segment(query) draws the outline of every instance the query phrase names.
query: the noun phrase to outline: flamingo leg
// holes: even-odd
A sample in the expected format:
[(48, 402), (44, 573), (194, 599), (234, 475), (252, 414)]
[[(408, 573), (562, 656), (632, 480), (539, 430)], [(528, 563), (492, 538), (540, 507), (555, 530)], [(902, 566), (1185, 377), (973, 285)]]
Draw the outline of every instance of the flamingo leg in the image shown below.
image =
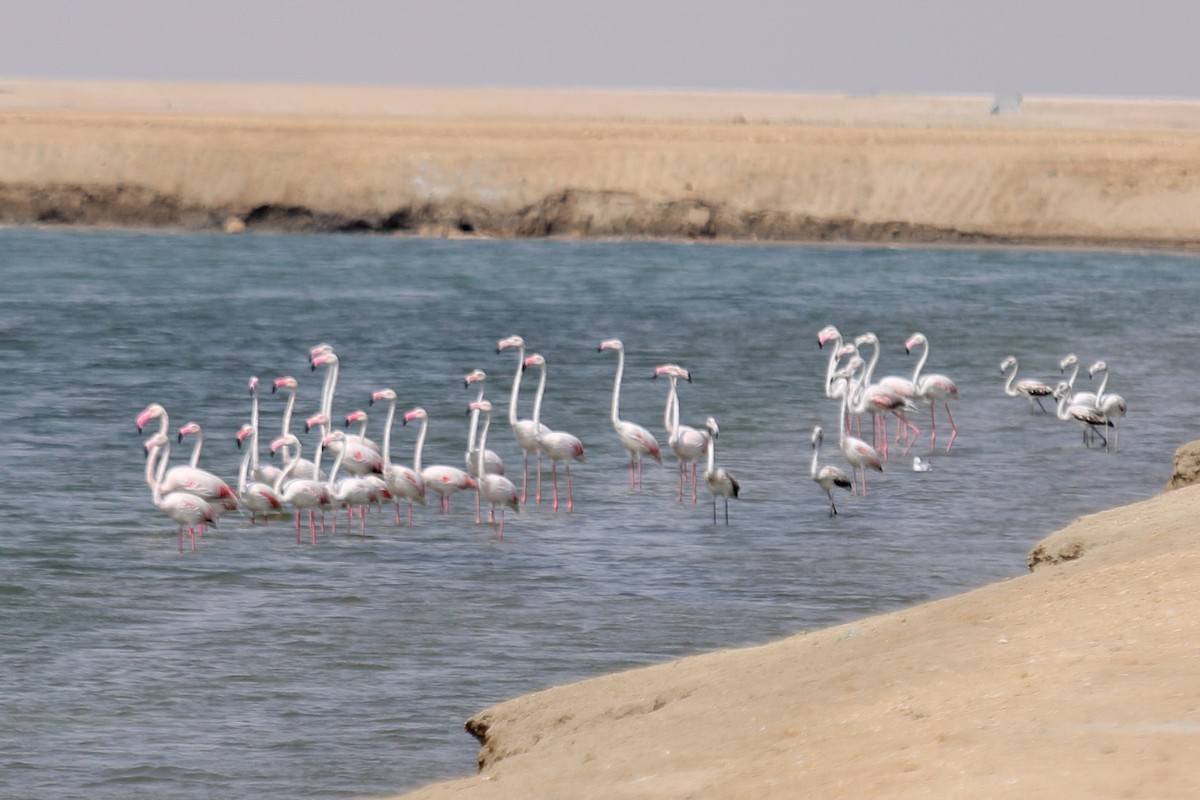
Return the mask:
[(727, 496), (724, 500), (724, 509), (725, 523), (728, 527), (729, 522), (728, 505), (728, 500)]
[(930, 446), (933, 450), (936, 440), (936, 428), (934, 414), (934, 404), (931, 400), (930, 404), (931, 424), (931, 435)]
[(480, 496), (480, 491), (477, 484), (475, 495), (475, 523), (480, 525), (481, 519)]
[(567, 511), (570, 512), (573, 510), (573, 494), (571, 480), (569, 462), (565, 466), (567, 494)]
[(521, 503), (525, 505), (527, 497), (528, 462), (528, 452), (525, 452), (523, 465), (522, 484)]
[(694, 505), (697, 501), (697, 466), (695, 460), (691, 464), (691, 476), (692, 498)]
[(559, 505), (557, 487), (557, 461), (552, 461), (553, 491), (552, 509), (557, 511)]
[(678, 472), (679, 482), (677, 499), (677, 503), (682, 503), (686, 468), (684, 463), (681, 459), (678, 463)]
[(178, 531), (178, 550), (181, 554), (183, 551), (183, 526), (179, 526)]
[(398, 499), (394, 504), (394, 509), (395, 515), (394, 519), (397, 526), (400, 524), (400, 507)]
[(629, 462), (629, 483), (631, 492), (636, 488), (635, 481), (635, 473), (634, 456), (631, 452)]
[(411, 500), (408, 505), (407, 516), (407, 523), (411, 528), (412, 522), (412, 509), (413, 505)]
[(951, 427), (951, 436), (946, 448), (946, 452), (949, 451), (957, 435), (957, 429), (947, 401), (944, 401), (944, 405)]
[(541, 499), (542, 469), (541, 456), (540, 452), (536, 458), (537, 482), (535, 498), (536, 503), (540, 504)]
[(300, 544), (300, 536), (301, 514), (301, 510), (296, 510), (295, 515), (295, 528), (296, 540), (297, 544)]

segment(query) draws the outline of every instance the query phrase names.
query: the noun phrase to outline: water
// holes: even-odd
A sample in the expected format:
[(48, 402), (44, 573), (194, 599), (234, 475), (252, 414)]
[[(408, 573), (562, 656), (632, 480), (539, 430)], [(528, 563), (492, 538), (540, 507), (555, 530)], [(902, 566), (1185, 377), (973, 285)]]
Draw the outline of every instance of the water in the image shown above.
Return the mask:
[[(7, 368), (0, 414), (0, 603), (0, 697), (0, 795), (5, 797), (330, 798), (390, 793), (472, 772), (477, 743), (461, 729), (465, 717), (496, 702), (550, 685), (702, 651), (755, 643), (921, 602), (1022, 573), (1030, 546), (1079, 515), (1153, 496), (1169, 478), (1173, 449), (1195, 437), (1197, 306), (1196, 257), (1165, 254), (550, 242), (423, 241), (341, 236), (224, 236), (0, 230), (0, 350)], [(192, 419), (205, 426), (203, 463), (234, 482), (240, 457), (232, 435), (249, 415), (248, 376), (299, 378), (298, 416), (316, 412), (321, 376), (307, 371), (307, 348), (330, 341), (342, 358), (334, 415), (363, 407), (373, 389), (395, 388), (401, 410), (422, 404), (432, 417), (425, 461), (461, 464), (466, 432), (464, 374), (477, 366), (489, 371), (488, 396), (504, 407), (517, 356), (493, 352), (497, 339), (515, 332), (549, 360), (544, 420), (583, 439), (588, 461), (573, 468), (576, 510), (555, 514), (545, 503), (508, 516), (505, 539), (495, 541), (461, 495), (447, 517), (419, 507), (411, 530), (372, 516), (366, 537), (327, 534), (298, 546), (288, 521), (256, 526), (232, 516), (181, 555), (171, 523), (151, 506), (134, 416), (151, 401), (167, 406), (173, 429)], [(920, 475), (895, 456), (863, 498), (840, 495), (838, 519), (808, 475), (812, 424), (836, 432), (837, 410), (821, 393), (827, 351), (816, 348), (816, 332), (830, 322), (849, 335), (873, 329), (884, 344), (878, 375), (912, 370), (901, 343), (916, 329), (931, 338), (929, 369), (950, 374), (959, 384), (958, 439), (950, 453), (916, 448), (935, 468)], [(647, 467), (644, 490), (633, 494), (607, 413), (616, 355), (595, 351), (601, 338), (620, 336), (629, 350), (621, 414), (660, 433), (666, 386), (649, 378), (655, 365), (671, 360), (692, 369), (695, 382), (680, 389), (684, 422), (720, 421), (717, 458), (743, 482), (728, 525), (714, 525), (708, 495), (677, 505), (674, 463)], [(1073, 350), (1085, 366), (1103, 357), (1130, 409), (1115, 454), (1083, 447), (1079, 430), (1003, 395), (998, 363), (1010, 352), (1021, 358), (1023, 375), (1056, 379), (1058, 359)], [(501, 417), (489, 441), (520, 480), (519, 453)], [(275, 433), (283, 400), (264, 393), (262, 426)], [(411, 459), (413, 431), (396, 426), (396, 460)], [(370, 433), (379, 438), (382, 415), (374, 406)], [(949, 434), (939, 409), (939, 442)]]

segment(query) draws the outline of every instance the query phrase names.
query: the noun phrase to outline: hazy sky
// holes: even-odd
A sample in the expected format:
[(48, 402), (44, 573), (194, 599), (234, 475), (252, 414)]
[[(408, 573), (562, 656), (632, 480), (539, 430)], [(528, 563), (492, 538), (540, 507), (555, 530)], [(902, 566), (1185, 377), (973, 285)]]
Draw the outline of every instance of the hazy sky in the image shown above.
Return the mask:
[(1195, 0), (830, 0), (692, 0), (683, 3), (654, 0), (335, 0), (0, 0), (0, 76), (347, 84), (679, 88), (814, 92), (995, 93), (1200, 97), (1200, 3)]

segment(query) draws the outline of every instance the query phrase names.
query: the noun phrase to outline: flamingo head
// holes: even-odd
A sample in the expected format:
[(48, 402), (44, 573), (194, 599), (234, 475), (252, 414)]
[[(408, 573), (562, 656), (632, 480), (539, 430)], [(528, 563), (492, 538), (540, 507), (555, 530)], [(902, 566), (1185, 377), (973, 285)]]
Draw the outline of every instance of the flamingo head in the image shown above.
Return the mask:
[(1077, 363), (1078, 363), (1078, 358), (1075, 353), (1070, 353), (1060, 361), (1060, 372), (1064, 372), (1069, 367)]
[(525, 347), (525, 343), (522, 337), (515, 335), (499, 340), (496, 346), (496, 352), (499, 353), (510, 347), (515, 347), (523, 349)]
[(137, 416), (136, 421), (138, 432), (141, 433), (146, 424), (152, 419), (164, 417), (166, 414), (164, 407), (159, 404), (155, 403), (149, 405)]
[(1070, 387), (1068, 383), (1064, 381), (1060, 381), (1056, 384), (1053, 395), (1056, 399), (1059, 399), (1070, 392)]
[(1005, 357), (1000, 366), (1000, 370), (1002, 374), (1006, 373), (1011, 368), (1016, 367), (1018, 363), (1015, 356), (1010, 355)]
[(469, 414), (474, 411), (478, 411), (489, 414), (493, 411), (492, 402), (485, 400), (469, 402), (467, 413)]
[(718, 425), (715, 419), (711, 416), (706, 419), (705, 424), (706, 429), (708, 430), (712, 438), (717, 438), (719, 431)]
[(322, 447), (328, 447), (335, 441), (345, 441), (345, 434), (343, 431), (335, 430), (322, 438), (321, 443)]
[(321, 343), (314, 346), (309, 349), (309, 358), (310, 364), (317, 356), (334, 352), (332, 345), (325, 343)]
[(272, 389), (273, 394), (281, 390), (295, 392), (298, 386), (296, 378), (289, 376), (276, 378), (273, 382)]
[(319, 366), (329, 366), (338, 364), (339, 360), (336, 354), (331, 350), (319, 352), (312, 356), (310, 360), (311, 370), (315, 371)]
[(872, 332), (867, 332), (860, 335), (854, 339), (854, 346), (859, 347), (869, 344), (874, 345), (878, 345), (879, 341), (876, 334)]
[(356, 410), (349, 413), (346, 418), (345, 423), (346, 428), (355, 422), (368, 422), (368, 417), (367, 412), (360, 410)]
[(248, 381), (248, 388), (251, 394), (254, 395), (258, 393), (259, 385), (260, 384), (258, 376), (251, 376)]
[(623, 344), (621, 340), (614, 338), (601, 341), (598, 347), (598, 352), (602, 352), (606, 350), (614, 350), (619, 352), (623, 350)]
[(928, 344), (927, 338), (920, 332), (914, 333), (905, 341), (905, 353), (911, 353), (911, 350), (921, 344)]
[(1102, 360), (1100, 360), (1091, 365), (1088, 371), (1089, 379), (1093, 378), (1097, 373), (1106, 372), (1108, 368), (1106, 362)]
[(396, 396), (394, 391), (390, 389), (383, 389), (377, 391), (372, 394), (369, 404), (373, 405), (377, 401), (395, 402)]
[(824, 344), (835, 339), (840, 341), (842, 337), (840, 333), (836, 327), (832, 325), (828, 325), (818, 332), (817, 339), (819, 348), (823, 348)]
[(485, 382), (487, 377), (485, 372), (480, 369), (476, 369), (466, 375), (464, 379), (465, 385), (468, 388), (475, 383), (480, 383)]
[(253, 426), (249, 424), (243, 424), (236, 435), (236, 440), (239, 448), (241, 447), (244, 440), (253, 435), (255, 430)]
[(202, 431), (201, 426), (195, 422), (189, 422), (181, 427), (178, 432), (178, 441), (182, 442), (183, 438), (187, 435), (192, 434), (200, 435)]
[(523, 369), (527, 369), (532, 366), (536, 366), (544, 368), (545, 364), (545, 359), (541, 354), (535, 353), (525, 358), (523, 365)]
[(271, 442), (270, 447), (270, 452), (274, 454), (283, 447), (295, 447), (300, 443), (294, 434), (289, 434), (285, 436), (278, 437)]
[(168, 445), (169, 441), (168, 437), (161, 432), (157, 432), (146, 439), (143, 446), (144, 452), (147, 456), (151, 455), (154, 450)]
[(823, 429), (819, 426), (814, 426), (810, 439), (814, 447), (819, 447), (823, 440)]
[(692, 379), (689, 371), (676, 364), (663, 364), (656, 368), (653, 377), (657, 378), (660, 375), (666, 375), (671, 378), (676, 379), (682, 378), (687, 380), (691, 384)]
[(428, 418), (426, 412), (422, 407), (415, 407), (404, 414), (403, 419), (403, 424), (407, 425), (411, 420), (418, 419), (424, 420)]
[(329, 424), (329, 417), (323, 413), (318, 413), (306, 419), (305, 428), (306, 433), (318, 425), (325, 426)]

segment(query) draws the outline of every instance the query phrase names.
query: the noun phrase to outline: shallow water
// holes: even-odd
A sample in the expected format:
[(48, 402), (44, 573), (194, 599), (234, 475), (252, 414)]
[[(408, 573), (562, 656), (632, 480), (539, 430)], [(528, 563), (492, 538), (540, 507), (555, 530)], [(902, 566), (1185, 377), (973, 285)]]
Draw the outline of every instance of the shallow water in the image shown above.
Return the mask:
[[(927, 600), (1024, 572), (1025, 553), (1042, 537), (1079, 515), (1152, 496), (1168, 480), (1174, 447), (1195, 437), (1196, 257), (1165, 254), (554, 242), (427, 241), (345, 236), (243, 236), (0, 230), (0, 350), (8, 368), (0, 417), (2, 651), (0, 655), (0, 795), (7, 797), (343, 797), (394, 792), (472, 771), (477, 743), (461, 729), (465, 717), (495, 702), (549, 685), (716, 648), (751, 644)], [(461, 464), (466, 432), (464, 373), (487, 369), (489, 398), (504, 407), (517, 356), (493, 352), (497, 339), (515, 332), (548, 358), (544, 421), (582, 438), (588, 460), (572, 469), (576, 510), (554, 513), (545, 502), (509, 515), (503, 541), (474, 523), (470, 500), (457, 497), (450, 515), (418, 507), (411, 529), (372, 515), (365, 537), (329, 533), (298, 546), (289, 520), (257, 525), (229, 516), (191, 552), (177, 552), (175, 529), (150, 503), (134, 417), (151, 401), (167, 406), (173, 429), (192, 419), (205, 427), (202, 463), (234, 483), (240, 456), (232, 436), (249, 415), (248, 376), (299, 378), (298, 418), (316, 411), (321, 377), (307, 370), (307, 348), (320, 341), (333, 343), (342, 361), (334, 416), (366, 406), (371, 390), (395, 388), (401, 410), (421, 404), (432, 418), (424, 461)], [(812, 425), (836, 432), (837, 408), (821, 394), (827, 352), (816, 347), (816, 332), (830, 322), (849, 335), (873, 329), (884, 343), (878, 374), (911, 372), (902, 341), (918, 329), (932, 341), (927, 369), (952, 375), (962, 396), (952, 407), (960, 435), (949, 453), (916, 447), (935, 469), (915, 474), (897, 453), (863, 499), (841, 494), (837, 519), (808, 475)], [(614, 335), (628, 348), (621, 414), (661, 434), (665, 385), (649, 376), (665, 360), (691, 368), (695, 382), (680, 388), (684, 422), (720, 421), (717, 457), (743, 484), (728, 526), (716, 524), (703, 483), (699, 503), (676, 504), (675, 462), (647, 467), (644, 490), (633, 493), (607, 414), (616, 357), (595, 347)], [(1080, 430), (1004, 395), (998, 364), (1010, 352), (1021, 358), (1023, 375), (1058, 379), (1057, 360), (1073, 350), (1085, 366), (1102, 357), (1130, 408), (1116, 453), (1083, 447)], [(520, 482), (520, 456), (501, 413), (489, 442)], [(278, 431), (281, 398), (263, 394), (263, 438)], [(411, 459), (413, 431), (396, 425), (395, 460)], [(370, 434), (378, 439), (382, 417), (374, 406)], [(949, 432), (939, 408), (939, 446)]]

